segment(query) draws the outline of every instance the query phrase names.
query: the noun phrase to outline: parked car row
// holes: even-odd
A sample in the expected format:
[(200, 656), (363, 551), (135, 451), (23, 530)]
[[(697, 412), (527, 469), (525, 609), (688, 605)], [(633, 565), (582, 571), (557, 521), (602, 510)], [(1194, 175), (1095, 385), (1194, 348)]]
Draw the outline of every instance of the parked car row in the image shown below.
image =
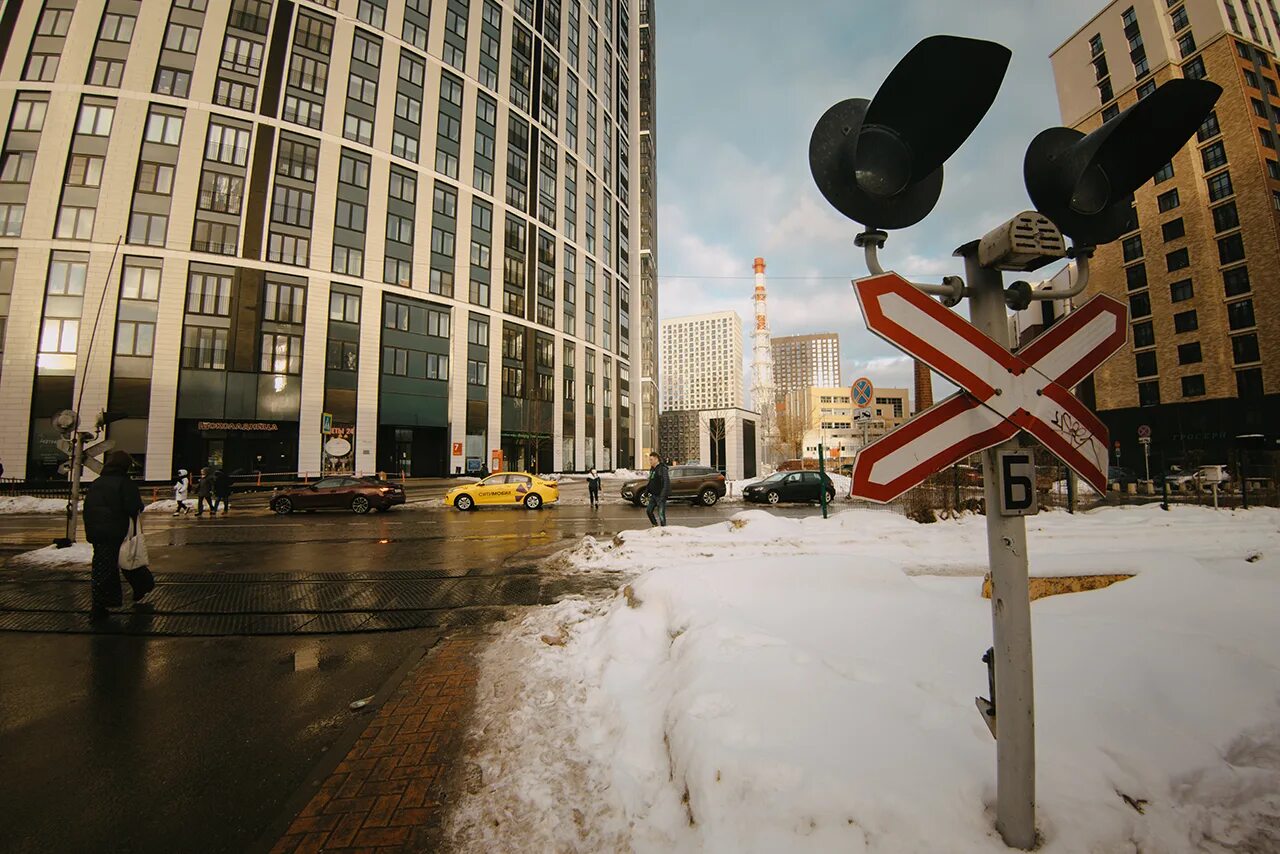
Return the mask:
[[(277, 514), (337, 509), (366, 515), (371, 510), (383, 512), (406, 501), (404, 488), (399, 484), (374, 477), (331, 476), (312, 483), (276, 488), (267, 505)], [(535, 510), (559, 501), (559, 485), (556, 481), (523, 472), (500, 472), (473, 483), (459, 484), (446, 494), (442, 504), (464, 511), (486, 506), (521, 506)], [(835, 500), (835, 488), (830, 478), (815, 471), (779, 471), (750, 485), (743, 490), (743, 499), (749, 502), (776, 504), (783, 502), (818, 502), (824, 490), (828, 501)], [(696, 505), (713, 506), (727, 493), (725, 475), (710, 467), (688, 465), (671, 467), (671, 500), (687, 500)], [(647, 477), (625, 481), (621, 489), (621, 496), (639, 508), (648, 504), (649, 498)]]

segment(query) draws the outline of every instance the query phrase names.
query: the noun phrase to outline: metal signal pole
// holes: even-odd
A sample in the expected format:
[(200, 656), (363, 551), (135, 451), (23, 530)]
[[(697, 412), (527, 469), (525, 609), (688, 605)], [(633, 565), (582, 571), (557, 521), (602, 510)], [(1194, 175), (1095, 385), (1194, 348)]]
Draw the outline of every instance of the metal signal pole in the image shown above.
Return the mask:
[[(1016, 438), (983, 452), (983, 465), (988, 547), (992, 581), (991, 598), (993, 622), (995, 683), (993, 696), (997, 750), (997, 827), (1007, 845), (1028, 850), (1035, 845), (1035, 753), (1031, 624), (1025, 518), (1000, 514), (1002, 479), (997, 453), (1020, 448)], [(977, 241), (963, 248), (972, 325), (1003, 347), (1009, 350), (1010, 338), (1001, 272), (979, 265)]]

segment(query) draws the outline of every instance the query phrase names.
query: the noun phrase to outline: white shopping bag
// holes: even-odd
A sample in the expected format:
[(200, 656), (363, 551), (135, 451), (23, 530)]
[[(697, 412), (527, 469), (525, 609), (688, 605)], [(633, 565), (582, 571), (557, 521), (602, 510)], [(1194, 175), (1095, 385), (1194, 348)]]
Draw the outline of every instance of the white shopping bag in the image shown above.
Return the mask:
[(131, 570), (149, 566), (149, 558), (140, 522), (140, 516), (130, 520), (129, 534), (120, 547), (119, 556), (119, 567), (124, 570)]

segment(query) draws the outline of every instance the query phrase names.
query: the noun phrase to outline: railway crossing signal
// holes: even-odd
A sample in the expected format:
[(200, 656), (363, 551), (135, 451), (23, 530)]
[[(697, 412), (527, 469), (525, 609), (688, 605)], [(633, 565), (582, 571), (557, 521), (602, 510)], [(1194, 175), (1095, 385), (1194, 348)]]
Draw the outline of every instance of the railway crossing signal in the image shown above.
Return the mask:
[[(997, 740), (997, 828), (1008, 845), (1029, 850), (1036, 844), (1034, 720), (1030, 614), (1024, 513), (1034, 512), (1034, 468), (1031, 454), (1016, 441), (1019, 432), (1029, 432), (1093, 484), (1105, 483), (1108, 438), (1104, 426), (1069, 391), (1123, 344), (1127, 332), (1125, 306), (1098, 296), (1019, 352), (1010, 354), (1007, 306), (1024, 309), (1035, 299), (1076, 297), (1086, 289), (1091, 251), (1132, 229), (1132, 194), (1181, 149), (1207, 116), (1222, 89), (1209, 81), (1173, 79), (1091, 134), (1055, 127), (1036, 135), (1024, 158), (1024, 180), (1037, 211), (1025, 212), (955, 253), (964, 259), (965, 277), (948, 276), (941, 285), (916, 285), (883, 270), (877, 256), (889, 236), (881, 229), (909, 227), (927, 216), (941, 195), (944, 163), (973, 132), (994, 101), (1012, 54), (994, 42), (936, 35), (920, 42), (900, 61), (871, 100), (856, 98), (835, 103), (817, 122), (810, 141), (809, 163), (817, 187), (837, 211), (867, 227), (854, 242), (863, 248), (871, 277), (854, 283), (869, 328), (950, 378), (962, 390), (861, 451), (854, 468), (853, 494), (888, 502), (938, 469), (983, 449), (994, 644), (986, 657), (992, 673), (990, 700), (978, 697), (978, 705)], [(1024, 281), (1004, 287), (1002, 271), (1030, 271), (1061, 257), (1076, 258), (1077, 282), (1065, 292), (1035, 293)], [(972, 327), (947, 310), (969, 296)]]

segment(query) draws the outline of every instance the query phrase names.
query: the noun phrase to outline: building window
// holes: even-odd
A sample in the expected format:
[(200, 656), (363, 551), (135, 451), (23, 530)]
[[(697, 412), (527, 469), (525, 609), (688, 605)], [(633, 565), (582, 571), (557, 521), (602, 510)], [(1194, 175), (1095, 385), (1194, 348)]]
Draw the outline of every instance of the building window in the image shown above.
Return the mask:
[(41, 328), (39, 353), (47, 353), (73, 354), (77, 353), (79, 320), (71, 319), (45, 318)]
[(32, 53), (29, 57), (23, 76), (23, 80), (37, 82), (51, 82), (55, 80), (60, 58), (58, 54), (48, 54)]
[(186, 310), (188, 314), (199, 314), (215, 316), (230, 316), (231, 276), (195, 272), (191, 274), (188, 287), (188, 294)]
[(1182, 394), (1183, 397), (1196, 397), (1205, 395), (1205, 382), (1203, 374), (1185, 376), (1181, 378)]
[(157, 94), (161, 94), (184, 98), (189, 94), (191, 79), (191, 73), (184, 70), (162, 67), (158, 67), (153, 89)]
[(1147, 277), (1144, 263), (1140, 263), (1125, 268), (1125, 272), (1128, 289), (1133, 290), (1139, 289), (1147, 286)]
[(1184, 279), (1170, 284), (1171, 302), (1178, 302), (1193, 298), (1194, 293), (1192, 279)]
[(1158, 381), (1147, 381), (1138, 383), (1139, 406), (1154, 406), (1160, 404), (1159, 385)]
[(169, 145), (178, 145), (181, 139), (183, 120), (182, 116), (153, 112), (148, 115), (144, 139), (148, 142)]
[(211, 122), (209, 126), (205, 154), (206, 160), (244, 167), (247, 163), (250, 134), (249, 130)]
[(1260, 361), (1260, 353), (1257, 335), (1252, 333), (1232, 338), (1233, 363), (1238, 364), (1243, 364)]
[(1245, 256), (1242, 235), (1238, 232), (1217, 240), (1220, 263), (1224, 265), (1243, 260)]
[(1171, 161), (1160, 168), (1153, 177), (1154, 184), (1159, 184), (1174, 177), (1175, 172)]
[(1129, 295), (1130, 316), (1134, 318), (1139, 318), (1149, 316), (1151, 311), (1149, 292), (1140, 292)]
[(168, 27), (164, 41), (164, 49), (190, 54), (195, 54), (197, 50), (200, 36), (200, 28), (171, 22)]
[(1274, 150), (1276, 147), (1275, 138), (1271, 131), (1267, 129), (1259, 128), (1258, 131), (1261, 144), (1265, 147)]
[(1205, 171), (1211, 171), (1220, 167), (1227, 163), (1227, 159), (1223, 142), (1219, 140), (1201, 150), (1202, 159)]
[(1198, 342), (1185, 343), (1177, 346), (1178, 361), (1180, 365), (1193, 364), (1201, 362), (1202, 358), (1201, 344)]
[(1212, 213), (1215, 232), (1221, 232), (1229, 230), (1239, 225), (1239, 215), (1234, 201), (1216, 207), (1212, 209)]
[(298, 286), (267, 282), (264, 286), (264, 320), (282, 323), (301, 324), (304, 320), (305, 290), (304, 286)]
[(1133, 261), (1143, 256), (1143, 249), (1141, 235), (1136, 234), (1132, 236), (1124, 239), (1122, 243), (1123, 258), (1125, 262)]
[(1168, 242), (1185, 236), (1185, 227), (1183, 219), (1181, 217), (1162, 224), (1162, 231), (1163, 241)]
[(1155, 81), (1151, 79), (1148, 79), (1137, 88), (1137, 96), (1140, 100), (1154, 93), (1157, 87)]
[(1196, 310), (1185, 311), (1174, 315), (1174, 325), (1176, 333), (1183, 333), (1196, 330), (1198, 327), (1198, 320)]
[(114, 116), (114, 106), (100, 104), (82, 104), (78, 118), (76, 128), (77, 133), (96, 136), (109, 136)]
[(127, 321), (118, 321), (115, 353), (120, 356), (151, 357), (153, 352), (155, 324), (149, 322)]
[(358, 368), (358, 343), (345, 341), (329, 340), (327, 346), (326, 369), (348, 372), (355, 372)]
[[(1183, 66), (1183, 75), (1186, 79), (1195, 80), (1202, 79), (1207, 77), (1207, 71), (1202, 57), (1198, 56)], [(1183, 48), (1183, 42), (1188, 40), (1191, 44), (1191, 50), (1194, 51), (1194, 41), (1189, 34), (1184, 40), (1180, 40), (1179, 45)], [(1184, 52), (1183, 57), (1187, 56)]]
[(1253, 368), (1236, 372), (1237, 392), (1238, 397), (1242, 399), (1257, 399), (1262, 397), (1264, 393), (1261, 368)]
[(331, 291), (330, 298), (330, 319), (336, 321), (356, 324), (360, 323), (360, 308), (361, 304), (360, 297), (354, 294), (335, 291)]
[(262, 373), (297, 375), (301, 373), (302, 363), (302, 336), (272, 333), (263, 333), (260, 369)]
[(73, 13), (72, 9), (62, 9), (44, 8), (37, 23), (36, 34), (42, 36), (66, 37)]
[(60, 208), (55, 229), (55, 237), (61, 239), (91, 240), (96, 212), (95, 208), (85, 207), (72, 207), (64, 205)]
[(1135, 323), (1133, 327), (1133, 346), (1137, 348), (1149, 346), (1154, 346), (1155, 340), (1152, 321), (1143, 321), (1145, 322)]
[(1135, 354), (1136, 373), (1138, 377), (1147, 377), (1157, 375), (1157, 360), (1155, 351), (1145, 351)]
[(159, 246), (164, 246), (167, 229), (168, 216), (164, 215), (151, 214), (135, 212), (131, 215), (128, 236), (128, 242), (136, 244)]
[(159, 268), (139, 266), (126, 261), (122, 277), (121, 296), (126, 299), (153, 301), (158, 300), (159, 294), (161, 272)]
[(86, 81), (87, 85), (109, 87), (119, 87), (124, 69), (124, 61), (101, 58), (94, 58), (91, 65)]
[(1178, 188), (1173, 189), (1156, 197), (1157, 198), (1159, 212), (1167, 212), (1178, 207), (1180, 203)]
[(1220, 127), (1215, 111), (1211, 111), (1197, 131), (1198, 141), (1203, 142), (1221, 133)]
[[(54, 253), (54, 257), (50, 264), (48, 279), (46, 285), (46, 294), (57, 296), (61, 295), (80, 296), (84, 294), (87, 271), (87, 263), (83, 261), (69, 260), (66, 253)], [(70, 255), (74, 258), (84, 256)]]
[(1209, 196), (1211, 201), (1216, 201), (1232, 194), (1233, 190), (1229, 172), (1224, 171), (1208, 179)]
[(1245, 329), (1255, 326), (1255, 317), (1253, 304), (1251, 298), (1227, 304), (1229, 328), (1233, 330)]
[(1166, 254), (1167, 271), (1171, 272), (1188, 267), (1190, 265), (1189, 258), (1189, 253), (1187, 249), (1183, 248)]
[(1247, 266), (1240, 266), (1223, 271), (1223, 277), (1225, 296), (1229, 297), (1238, 295), (1248, 292), (1251, 288), (1250, 280)]

